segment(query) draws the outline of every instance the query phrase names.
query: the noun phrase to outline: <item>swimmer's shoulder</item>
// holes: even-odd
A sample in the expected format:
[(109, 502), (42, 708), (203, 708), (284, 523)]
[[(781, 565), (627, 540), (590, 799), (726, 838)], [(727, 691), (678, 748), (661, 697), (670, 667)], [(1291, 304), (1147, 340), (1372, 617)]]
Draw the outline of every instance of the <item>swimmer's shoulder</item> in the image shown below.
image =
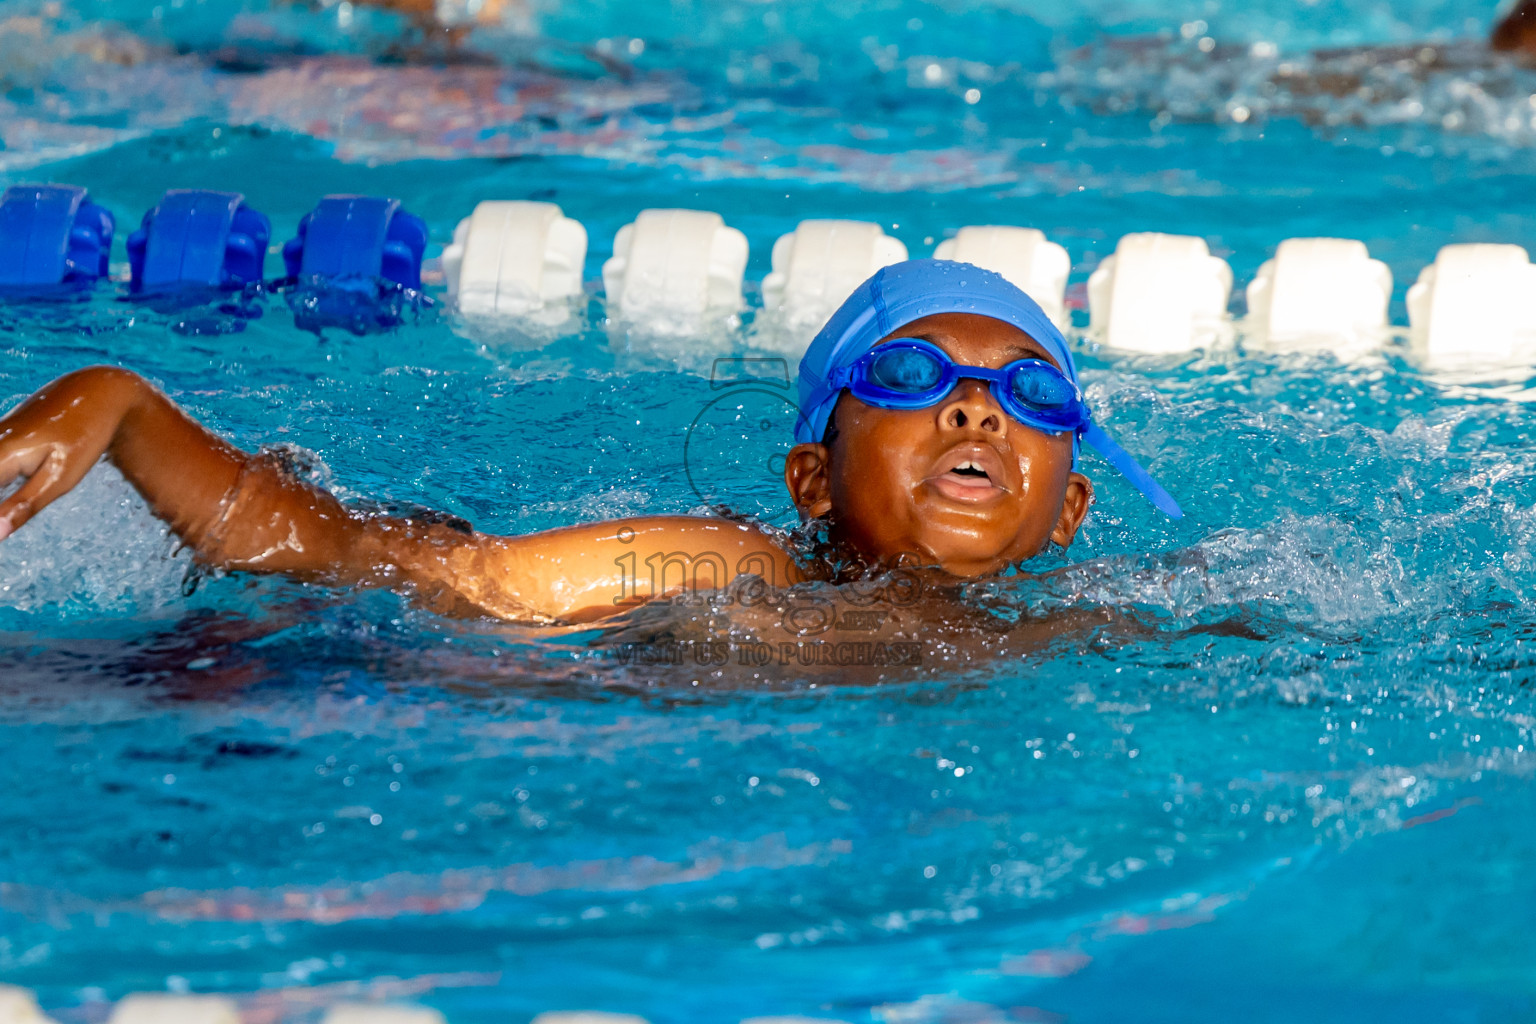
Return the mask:
[(652, 599), (684, 590), (720, 590), (742, 576), (757, 576), (772, 587), (790, 586), (804, 577), (783, 538), (757, 523), (713, 516), (659, 515), (574, 525), (521, 536), (502, 537), (481, 535), (472, 562), (460, 563), (454, 588), (484, 608), (522, 607), (541, 617), (570, 621), (590, 621)]
[(755, 521), (723, 516), (682, 515), (636, 517), (597, 525), (594, 541), (635, 554), (641, 561), (722, 566), (728, 571), (722, 583), (740, 575), (757, 575), (776, 586), (786, 586), (802, 580), (784, 534)]
[(711, 515), (655, 515), (627, 518), (558, 528), (527, 536), (526, 540), (545, 539), (556, 546), (580, 543), (639, 551), (682, 550), (695, 557), (760, 554), (788, 560), (791, 554), (780, 533), (750, 519)]

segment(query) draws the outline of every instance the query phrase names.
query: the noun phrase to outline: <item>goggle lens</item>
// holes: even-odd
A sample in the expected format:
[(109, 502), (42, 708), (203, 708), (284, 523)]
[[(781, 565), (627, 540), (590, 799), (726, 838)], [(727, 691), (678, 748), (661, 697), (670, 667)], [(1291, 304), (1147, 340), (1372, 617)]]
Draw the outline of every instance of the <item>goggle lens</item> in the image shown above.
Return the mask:
[(1009, 387), (1014, 398), (1023, 405), (1033, 410), (1054, 412), (1063, 410), (1077, 399), (1077, 392), (1066, 377), (1044, 362), (1031, 362), (1017, 367), (1010, 375)]
[(877, 386), (896, 393), (917, 395), (937, 387), (944, 375), (944, 367), (934, 354), (920, 349), (902, 347), (879, 352), (868, 368), (868, 380)]

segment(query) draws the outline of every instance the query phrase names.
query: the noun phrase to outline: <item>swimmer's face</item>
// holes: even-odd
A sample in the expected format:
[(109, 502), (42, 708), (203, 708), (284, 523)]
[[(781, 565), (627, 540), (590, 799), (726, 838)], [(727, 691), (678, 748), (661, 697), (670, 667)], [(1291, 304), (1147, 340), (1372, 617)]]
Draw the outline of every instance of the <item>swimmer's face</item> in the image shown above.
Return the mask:
[[(833, 533), (869, 558), (887, 561), (916, 559), (919, 564), (937, 565), (958, 576), (986, 575), (1039, 553), (1049, 540), (1068, 545), (1085, 517), (1093, 493), (1088, 479), (1072, 470), (1072, 434), (1048, 434), (1012, 419), (997, 403), (985, 382), (963, 378), (949, 395), (930, 408), (911, 410), (881, 409), (843, 393), (830, 420), (837, 430), (831, 444), (797, 444), (786, 461), (786, 481), (798, 508), (807, 516), (831, 515)], [(916, 320), (881, 341), (920, 337), (942, 348), (956, 363), (996, 368), (1026, 357), (1054, 361), (1029, 335), (1011, 324), (975, 314), (943, 313)]]

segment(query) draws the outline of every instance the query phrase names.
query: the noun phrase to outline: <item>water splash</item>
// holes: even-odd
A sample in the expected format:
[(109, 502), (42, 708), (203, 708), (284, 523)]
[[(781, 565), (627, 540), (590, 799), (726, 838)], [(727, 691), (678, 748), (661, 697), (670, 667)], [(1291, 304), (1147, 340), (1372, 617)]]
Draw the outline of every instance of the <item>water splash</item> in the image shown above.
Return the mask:
[(1033, 86), (1069, 106), (1083, 105), (1100, 114), (1150, 114), (1154, 131), (1175, 122), (1202, 122), (1241, 126), (1254, 135), (1274, 119), (1295, 119), (1332, 137), (1348, 135), (1350, 129), (1378, 129), (1368, 141), (1409, 150), (1453, 144), (1464, 147), (1474, 140), (1527, 148), (1536, 143), (1536, 70), (1511, 58), (1490, 53), (1481, 41), (1427, 42), (1421, 45), (1284, 53), (1270, 43), (1234, 45), (1189, 39), (1151, 37), (1131, 40), (1109, 39), (1061, 55), (1055, 70), (1035, 77)]
[(104, 464), (93, 469), (75, 489), (42, 511), (24, 528), (0, 544), (0, 601), (5, 621), (32, 617), (137, 616), (159, 614), (185, 604), (186, 583), (194, 565), (188, 553), (179, 549), (164, 523), (155, 518), (138, 494), (116, 470)]

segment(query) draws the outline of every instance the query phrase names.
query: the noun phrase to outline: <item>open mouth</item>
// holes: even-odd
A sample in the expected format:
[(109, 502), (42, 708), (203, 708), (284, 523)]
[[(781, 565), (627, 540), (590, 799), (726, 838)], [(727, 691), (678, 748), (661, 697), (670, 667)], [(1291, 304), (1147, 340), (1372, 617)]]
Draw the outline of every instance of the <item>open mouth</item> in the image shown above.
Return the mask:
[(927, 480), (940, 494), (952, 499), (972, 502), (990, 499), (1006, 493), (1002, 460), (992, 447), (981, 445), (966, 445), (945, 454), (935, 465), (935, 472)]

